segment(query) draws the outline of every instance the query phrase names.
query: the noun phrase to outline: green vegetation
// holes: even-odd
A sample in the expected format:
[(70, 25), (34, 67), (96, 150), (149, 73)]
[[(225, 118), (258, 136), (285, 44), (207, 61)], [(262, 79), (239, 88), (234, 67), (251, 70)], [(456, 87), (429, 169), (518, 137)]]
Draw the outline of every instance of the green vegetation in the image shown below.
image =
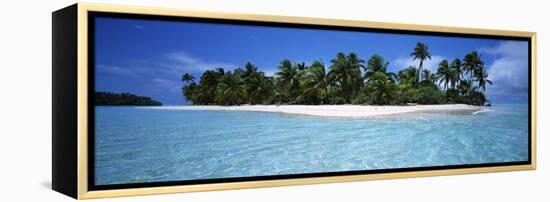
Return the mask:
[(161, 103), (152, 99), (148, 97), (139, 96), (128, 93), (122, 93), (100, 92), (95, 92), (95, 105), (100, 106), (158, 106), (162, 105)]
[(423, 68), (424, 62), (432, 59), (427, 45), (418, 42), (411, 53), (414, 61), (419, 60), (419, 67), (409, 66), (396, 73), (387, 71), (389, 64), (382, 56), (376, 54), (371, 56), (366, 62), (354, 53), (337, 53), (335, 58), (330, 61), (330, 66), (326, 67), (322, 60), (315, 61), (309, 66), (304, 63), (297, 63), (286, 59), (282, 60), (278, 67), (279, 71), (273, 76), (267, 76), (250, 62), (243, 67), (230, 72), (220, 68), (204, 71), (198, 84), (192, 75), (185, 73), (182, 77), (183, 84), (182, 93), (186, 100), (198, 105), (283, 104), (306, 104), (310, 105), (329, 104), (360, 104), (383, 105), (401, 105), (409, 103), (432, 104), (461, 103), (475, 105), (484, 105), (487, 101), (484, 94), (487, 84), (492, 85), (480, 55), (475, 51), (467, 54), (462, 60), (457, 58), (451, 61), (445, 60), (440, 62), (435, 73)]

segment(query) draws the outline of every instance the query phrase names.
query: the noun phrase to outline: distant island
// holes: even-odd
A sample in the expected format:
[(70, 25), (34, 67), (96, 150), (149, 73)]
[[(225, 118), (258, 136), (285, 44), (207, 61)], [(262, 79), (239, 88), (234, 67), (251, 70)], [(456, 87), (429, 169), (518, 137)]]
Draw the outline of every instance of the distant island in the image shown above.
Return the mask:
[(413, 61), (419, 61), (419, 66), (406, 67), (397, 72), (388, 71), (389, 63), (381, 56), (377, 54), (372, 55), (368, 60), (364, 60), (354, 53), (337, 53), (335, 58), (330, 60), (330, 66), (326, 67), (322, 60), (318, 60), (308, 65), (303, 62), (293, 62), (287, 59), (282, 60), (274, 76), (268, 76), (252, 63), (248, 63), (242, 68), (238, 68), (229, 72), (222, 67), (204, 71), (199, 82), (195, 82), (195, 77), (188, 73), (183, 74), (181, 79), (184, 83), (182, 93), (185, 99), (195, 105), (239, 105), (243, 104), (254, 105), (331, 105), (340, 104), (369, 105), (406, 105), (463, 104), (479, 106), (490, 105), (490, 101), (486, 98), (484, 93), (487, 85), (491, 85), (487, 71), (479, 53), (475, 51), (466, 54), (463, 59), (445, 59), (440, 62), (435, 72), (431, 72), (423, 66), (426, 62), (431, 59), (431, 55), (426, 44), (418, 42), (410, 54)]
[(148, 97), (140, 96), (129, 93), (122, 93), (102, 92), (95, 92), (95, 105), (102, 106), (160, 106), (163, 104)]

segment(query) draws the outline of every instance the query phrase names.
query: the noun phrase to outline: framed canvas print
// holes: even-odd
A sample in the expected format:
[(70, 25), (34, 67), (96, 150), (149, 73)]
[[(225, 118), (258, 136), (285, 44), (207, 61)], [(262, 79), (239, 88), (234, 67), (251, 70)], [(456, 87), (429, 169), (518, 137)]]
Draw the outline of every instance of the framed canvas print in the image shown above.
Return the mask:
[(183, 10), (91, 4), (76, 4), (53, 13), (53, 189), (78, 199), (322, 183), (523, 170), (535, 170), (535, 33), (529, 32), (446, 27), (298, 17), (203, 12)]

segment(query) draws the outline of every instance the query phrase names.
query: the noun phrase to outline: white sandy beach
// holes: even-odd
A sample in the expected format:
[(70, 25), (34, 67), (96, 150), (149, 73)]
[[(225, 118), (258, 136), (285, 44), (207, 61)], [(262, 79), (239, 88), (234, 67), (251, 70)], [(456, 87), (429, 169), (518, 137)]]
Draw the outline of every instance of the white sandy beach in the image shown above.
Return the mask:
[(212, 110), (235, 111), (273, 112), (278, 113), (305, 115), (332, 117), (366, 117), (397, 114), (417, 112), (475, 112), (481, 110), (483, 107), (461, 104), (447, 104), (445, 105), (426, 105), (404, 106), (380, 106), (358, 105), (279, 105), (252, 105), (230, 106), (173, 106), (149, 107), (150, 108), (180, 110)]

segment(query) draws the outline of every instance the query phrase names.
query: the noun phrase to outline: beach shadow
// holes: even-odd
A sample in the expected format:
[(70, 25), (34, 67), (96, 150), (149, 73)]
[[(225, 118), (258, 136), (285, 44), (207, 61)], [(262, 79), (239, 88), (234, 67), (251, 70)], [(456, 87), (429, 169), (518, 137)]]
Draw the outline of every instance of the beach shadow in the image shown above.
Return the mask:
[(44, 188), (51, 189), (52, 187), (52, 185), (50, 181), (44, 181), (40, 182), (40, 185)]

